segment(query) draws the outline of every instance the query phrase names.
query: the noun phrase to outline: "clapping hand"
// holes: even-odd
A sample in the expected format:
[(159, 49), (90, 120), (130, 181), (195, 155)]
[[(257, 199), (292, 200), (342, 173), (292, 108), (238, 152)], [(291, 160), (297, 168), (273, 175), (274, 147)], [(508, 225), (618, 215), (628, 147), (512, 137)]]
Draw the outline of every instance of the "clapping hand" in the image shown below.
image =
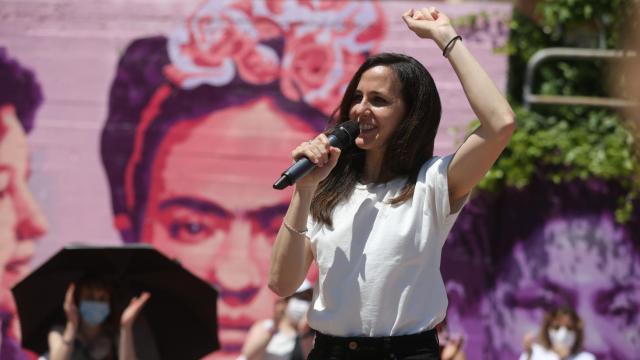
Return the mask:
[(122, 327), (131, 328), (135, 320), (145, 304), (152, 295), (148, 292), (144, 292), (139, 296), (133, 297), (129, 304), (123, 312), (121, 316), (120, 322)]
[(67, 324), (73, 326), (74, 330), (78, 328), (79, 320), (79, 312), (74, 300), (75, 284), (71, 283), (68, 287), (65, 296), (63, 307), (67, 320)]

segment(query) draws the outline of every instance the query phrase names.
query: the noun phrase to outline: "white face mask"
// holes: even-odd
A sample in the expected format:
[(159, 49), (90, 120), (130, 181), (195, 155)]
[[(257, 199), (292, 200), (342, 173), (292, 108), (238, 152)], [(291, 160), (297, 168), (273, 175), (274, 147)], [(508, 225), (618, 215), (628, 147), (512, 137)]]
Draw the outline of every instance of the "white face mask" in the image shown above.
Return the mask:
[(291, 298), (288, 302), (285, 312), (286, 316), (293, 322), (295, 323), (299, 322), (306, 313), (310, 306), (310, 303), (307, 301), (295, 298)]
[(568, 349), (571, 349), (575, 343), (576, 339), (576, 334), (574, 331), (570, 330), (566, 327), (562, 326), (557, 329), (549, 329), (548, 334), (552, 347), (562, 346)]

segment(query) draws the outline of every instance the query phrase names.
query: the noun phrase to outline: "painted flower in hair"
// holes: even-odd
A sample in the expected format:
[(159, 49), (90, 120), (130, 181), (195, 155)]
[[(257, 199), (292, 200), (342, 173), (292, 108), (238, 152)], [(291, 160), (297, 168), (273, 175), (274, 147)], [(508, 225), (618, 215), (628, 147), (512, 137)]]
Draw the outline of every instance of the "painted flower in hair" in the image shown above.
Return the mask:
[(258, 84), (272, 81), (276, 78), (279, 66), (278, 57), (274, 50), (260, 43), (259, 34), (250, 17), (242, 7), (232, 5), (241, 5), (241, 3), (231, 3), (223, 1), (209, 1), (197, 9), (194, 15), (188, 18), (186, 24), (170, 35), (168, 49), (172, 64), (164, 70), (169, 79), (186, 89), (190, 89), (205, 83), (216, 86), (226, 85), (233, 79), (237, 71), (246, 76), (248, 82)]
[(191, 89), (203, 84), (222, 86), (229, 84), (236, 76), (248, 84), (266, 84), (278, 80), (283, 95), (294, 101), (303, 101), (328, 114), (336, 107), (350, 78), (367, 54), (376, 51), (384, 32), (384, 24), (378, 3), (303, 0), (287, 1), (212, 0), (202, 4), (183, 26), (169, 36), (168, 49), (171, 62), (165, 69), (165, 73), (172, 82), (186, 89)]

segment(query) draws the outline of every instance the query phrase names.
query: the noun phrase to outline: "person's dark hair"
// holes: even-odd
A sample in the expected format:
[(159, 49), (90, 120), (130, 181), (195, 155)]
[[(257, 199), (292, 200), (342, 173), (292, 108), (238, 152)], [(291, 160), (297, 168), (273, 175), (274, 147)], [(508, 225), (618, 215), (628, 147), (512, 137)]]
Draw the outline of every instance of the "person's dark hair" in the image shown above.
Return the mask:
[(105, 292), (109, 295), (109, 299), (110, 313), (102, 324), (102, 329), (110, 336), (115, 335), (119, 326), (119, 300), (116, 295), (115, 287), (113, 282), (107, 278), (91, 274), (87, 274), (75, 282), (74, 302), (78, 307), (82, 298), (81, 298), (83, 291), (88, 291), (101, 290)]
[(16, 114), (25, 132), (29, 132), (33, 128), (36, 111), (42, 102), (43, 98), (41, 87), (32, 71), (24, 67), (14, 59), (10, 58), (6, 48), (0, 46), (0, 105), (10, 104), (15, 107)]
[[(302, 102), (293, 102), (283, 96), (277, 82), (260, 85), (247, 84), (237, 76), (228, 85), (220, 86), (201, 85), (191, 90), (184, 89), (174, 85), (165, 77), (164, 71), (170, 60), (167, 51), (167, 38), (161, 36), (136, 40), (128, 47), (120, 59), (110, 93), (108, 115), (101, 136), (101, 155), (111, 189), (112, 206), (116, 224), (125, 242), (138, 242), (147, 200), (151, 174), (151, 168), (158, 146), (173, 127), (182, 121), (198, 121), (203, 116), (215, 111), (244, 104), (265, 97), (271, 99), (276, 107), (284, 112), (296, 114), (317, 131), (321, 131), (326, 127), (327, 119), (320, 111)], [(126, 176), (131, 176), (131, 183), (126, 183)]]
[(581, 351), (584, 338), (584, 325), (582, 320), (573, 308), (566, 306), (556, 308), (546, 311), (540, 331), (539, 338), (541, 345), (548, 349), (552, 347), (548, 332), (554, 320), (561, 316), (569, 316), (575, 328), (576, 338), (575, 342), (571, 350), (571, 354), (576, 354)]
[[(407, 55), (391, 53), (382, 53), (368, 57), (354, 75), (346, 89), (340, 105), (333, 117), (336, 124), (348, 121), (356, 89), (364, 72), (376, 66), (387, 66), (392, 70), (401, 85), (401, 91), (406, 111), (403, 118), (388, 141), (384, 157), (383, 173), (378, 181), (385, 182), (397, 177), (405, 176), (409, 179), (399, 195), (390, 201), (391, 204), (397, 204), (407, 201), (412, 197), (419, 170), (422, 164), (433, 156), (434, 143), (441, 116), (441, 104), (439, 95), (432, 77), (425, 67), (415, 59)], [(365, 152), (355, 147), (343, 151), (336, 166), (325, 180), (321, 182), (312, 202), (311, 213), (316, 220), (332, 226), (331, 213), (336, 205), (350, 196), (364, 168)]]

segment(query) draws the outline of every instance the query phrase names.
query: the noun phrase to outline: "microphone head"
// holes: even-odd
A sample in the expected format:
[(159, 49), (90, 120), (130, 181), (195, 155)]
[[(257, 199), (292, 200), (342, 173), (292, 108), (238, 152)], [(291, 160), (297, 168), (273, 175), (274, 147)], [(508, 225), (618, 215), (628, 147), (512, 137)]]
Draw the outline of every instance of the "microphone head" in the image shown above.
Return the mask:
[(330, 138), (331, 136), (335, 137), (336, 143), (335, 145), (331, 140), (333, 146), (343, 149), (353, 144), (356, 138), (359, 134), (360, 130), (358, 122), (354, 120), (350, 120), (339, 124), (330, 132)]

